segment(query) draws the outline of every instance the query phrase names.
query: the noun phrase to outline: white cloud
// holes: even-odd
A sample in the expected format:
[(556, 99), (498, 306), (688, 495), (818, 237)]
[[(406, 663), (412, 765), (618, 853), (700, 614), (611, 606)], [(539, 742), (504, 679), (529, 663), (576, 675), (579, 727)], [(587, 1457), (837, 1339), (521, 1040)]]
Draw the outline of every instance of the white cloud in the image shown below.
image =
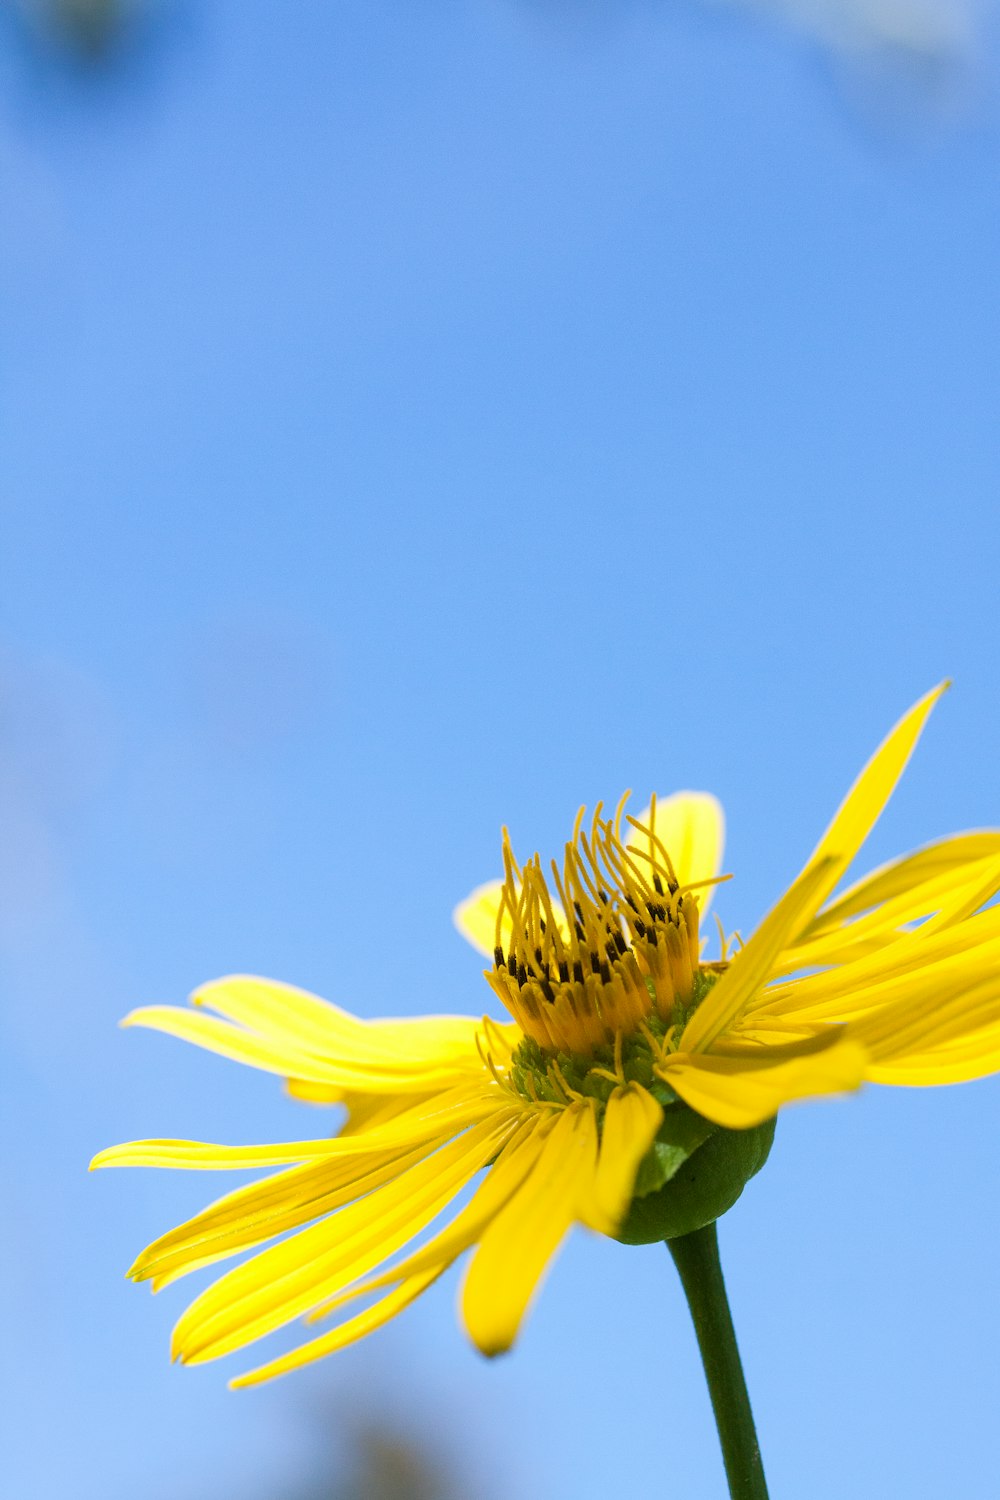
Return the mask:
[(728, 3), (749, 6), (774, 14), (839, 51), (905, 59), (918, 64), (945, 64), (967, 60), (978, 50), (981, 33), (995, 7), (995, 0), (724, 0)]

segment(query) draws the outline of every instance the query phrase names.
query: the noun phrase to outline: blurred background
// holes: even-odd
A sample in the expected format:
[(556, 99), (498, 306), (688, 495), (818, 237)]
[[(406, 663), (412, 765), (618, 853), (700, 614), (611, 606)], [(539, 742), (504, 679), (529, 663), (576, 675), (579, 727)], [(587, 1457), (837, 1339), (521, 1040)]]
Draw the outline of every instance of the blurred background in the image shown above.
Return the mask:
[[(274, 1385), (234, 1395), (224, 1381), (253, 1360), (175, 1370), (166, 1348), (186, 1287), (151, 1298), (122, 1279), (138, 1248), (229, 1185), (217, 1175), (85, 1172), (99, 1146), (147, 1134), (240, 1142), (319, 1134), (325, 1119), (287, 1101), (276, 1081), (116, 1022), (133, 1004), (181, 1000), (198, 981), (240, 969), (296, 981), (366, 1015), (488, 1008), (479, 962), (450, 927), (452, 904), (496, 870), (502, 820), (522, 851), (558, 849), (579, 803), (687, 786), (714, 789), (730, 813), (724, 922), (748, 929), (803, 860), (866, 755), (909, 703), (944, 674), (956, 679), (867, 852), (869, 864), (950, 830), (998, 822), (998, 640), (998, 11), (988, 0), (316, 0), (292, 6), (198, 0), (9, 0), (0, 7), (0, 953), (6, 1178), (3, 1490), (21, 1500), (571, 1499), (617, 1492), (718, 1500), (724, 1483), (693, 1336), (667, 1255), (575, 1234), (514, 1354), (490, 1365), (471, 1350), (455, 1321), (453, 1276), (368, 1343)], [(774, 1497), (997, 1495), (999, 1082), (942, 1091), (879, 1091), (787, 1111), (769, 1164), (720, 1231)]]

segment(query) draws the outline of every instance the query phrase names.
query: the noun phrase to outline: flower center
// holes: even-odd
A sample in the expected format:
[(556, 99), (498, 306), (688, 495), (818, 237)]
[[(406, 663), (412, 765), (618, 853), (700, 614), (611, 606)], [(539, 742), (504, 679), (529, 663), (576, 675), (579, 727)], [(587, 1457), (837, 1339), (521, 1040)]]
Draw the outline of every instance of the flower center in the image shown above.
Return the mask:
[(621, 837), (624, 797), (612, 819), (603, 819), (600, 803), (586, 832), (581, 809), (560, 867), (552, 861), (553, 895), (537, 854), (521, 869), (515, 861), (506, 828), (503, 848), (505, 876), (496, 925), (494, 966), (486, 978), (522, 1030), (547, 1054), (567, 1053), (584, 1058), (638, 1032), (655, 1016), (660, 1031), (681, 1024), (691, 1008), (700, 971), (698, 905), (691, 886), (680, 885), (669, 855), (655, 833), (655, 802), (649, 826), (628, 817), (630, 836)]
[(627, 1037), (617, 1032), (613, 1044), (600, 1046), (586, 1055), (543, 1049), (531, 1035), (525, 1035), (512, 1053), (505, 1080), (510, 1088), (529, 1101), (566, 1105), (575, 1097), (593, 1098), (598, 1104), (599, 1118), (603, 1118), (603, 1109), (615, 1089), (634, 1081), (653, 1094), (664, 1106), (677, 1098), (660, 1070), (667, 1055), (676, 1049), (677, 1037), (685, 1019), (718, 979), (721, 965), (703, 966), (695, 978), (691, 1000), (680, 1022), (666, 1025), (653, 1010), (637, 1032)]

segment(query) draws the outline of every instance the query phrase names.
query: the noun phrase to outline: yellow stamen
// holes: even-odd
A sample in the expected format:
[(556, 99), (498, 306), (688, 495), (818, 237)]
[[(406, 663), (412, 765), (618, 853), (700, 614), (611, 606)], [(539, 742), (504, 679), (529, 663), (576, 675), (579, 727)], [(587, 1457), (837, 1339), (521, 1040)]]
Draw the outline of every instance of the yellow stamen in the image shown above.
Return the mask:
[(602, 817), (603, 805), (598, 803), (585, 830), (585, 808), (578, 811), (571, 840), (565, 845), (561, 867), (552, 862), (552, 883), (561, 911), (552, 895), (538, 854), (521, 867), (516, 860), (505, 828), (503, 836), (504, 879), (495, 932), (494, 965), (486, 977), (520, 1027), (548, 1054), (569, 1053), (585, 1057), (636, 1032), (650, 1013), (672, 1025), (691, 998), (699, 968), (698, 904), (690, 886), (681, 887), (668, 853), (651, 823), (647, 826), (627, 817), (628, 824), (648, 836), (648, 849), (622, 842), (623, 798), (610, 821)]

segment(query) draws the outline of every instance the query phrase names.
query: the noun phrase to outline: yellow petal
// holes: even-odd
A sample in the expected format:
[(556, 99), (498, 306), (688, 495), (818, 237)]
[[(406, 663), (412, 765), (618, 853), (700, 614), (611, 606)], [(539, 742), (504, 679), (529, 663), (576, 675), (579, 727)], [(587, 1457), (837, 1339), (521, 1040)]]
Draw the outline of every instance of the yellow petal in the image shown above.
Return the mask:
[(983, 979), (980, 965), (974, 962), (966, 967), (952, 970), (945, 982), (936, 983), (921, 972), (914, 975), (908, 991), (892, 1004), (887, 1004), (851, 1023), (850, 1034), (860, 1040), (878, 1062), (901, 1062), (935, 1047), (961, 1041), (970, 1035), (1000, 1022), (1000, 975), (995, 968)]
[(681, 1045), (682, 1050), (703, 1052), (733, 1021), (753, 996), (772, 977), (778, 958), (822, 898), (827, 879), (827, 861), (822, 861), (804, 872), (770, 912), (700, 1004), (682, 1034)]
[(996, 963), (1000, 929), (1000, 907), (994, 905), (972, 917), (926, 934), (924, 926), (902, 934), (875, 954), (817, 974), (809, 975), (781, 984), (762, 997), (754, 1009), (754, 1018), (780, 1016), (806, 1021), (845, 1020), (893, 1000), (906, 992), (906, 987), (890, 989), (890, 985), (918, 972), (936, 983), (949, 971), (936, 966), (971, 961), (981, 968)]
[[(654, 832), (667, 851), (681, 885), (714, 879), (721, 870), (724, 841), (725, 822), (722, 806), (714, 796), (706, 792), (681, 791), (656, 801)], [(714, 891), (710, 888), (695, 893), (702, 913), (708, 908)], [(643, 844), (644, 835), (633, 826), (624, 841), (630, 846)], [(652, 825), (653, 807), (650, 803), (635, 820), (646, 826)]]
[[(500, 910), (504, 882), (496, 879), (479, 886), (453, 910), (453, 920), (460, 933), (479, 951), (493, 960), (497, 936), (497, 916)], [(569, 934), (562, 906), (556, 898), (549, 897), (555, 921), (564, 937)], [(501, 946), (508, 949), (512, 928), (509, 913), (505, 911), (499, 930)]]
[(301, 1367), (347, 1346), (383, 1326), (408, 1306), (440, 1276), (445, 1267), (439, 1266), (430, 1271), (406, 1281), (395, 1290), (364, 1311), (335, 1329), (229, 1382), (231, 1389), (247, 1388)]
[(868, 1058), (863, 1047), (837, 1033), (832, 1033), (829, 1044), (817, 1051), (814, 1044), (801, 1044), (812, 1048), (799, 1057), (788, 1057), (783, 1049), (782, 1061), (774, 1061), (766, 1050), (740, 1057), (677, 1053), (669, 1057), (661, 1070), (664, 1078), (689, 1106), (722, 1126), (739, 1129), (752, 1127), (772, 1117), (782, 1106), (797, 1099), (853, 1090), (864, 1080)]
[(884, 1063), (876, 1061), (869, 1070), (870, 1081), (881, 1084), (922, 1087), (952, 1084), (983, 1078), (1000, 1071), (1000, 1024), (994, 1024), (950, 1045), (913, 1053)]
[(921, 922), (920, 935), (925, 939), (940, 928), (964, 921), (995, 895), (1000, 885), (1000, 859), (994, 856), (954, 867), (884, 901), (870, 911), (846, 924), (825, 930), (811, 940), (804, 938), (786, 953), (784, 964), (789, 971), (831, 964), (843, 964), (876, 952), (907, 934), (903, 930), (908, 923)]
[(829, 860), (826, 887), (819, 900), (824, 899), (834, 887), (866, 838), (885, 805), (906, 765), (931, 709), (948, 685), (946, 681), (929, 692), (908, 711), (888, 735), (858, 777), (808, 862), (807, 868), (822, 860)]
[(1000, 830), (975, 830), (942, 839), (884, 865), (855, 883), (819, 914), (804, 935), (807, 940), (909, 890), (915, 890), (926, 882), (951, 872), (960, 872), (968, 864), (1000, 855)]
[(136, 1281), (150, 1280), (155, 1292), (182, 1277), (251, 1246), (257, 1246), (290, 1228), (297, 1228), (358, 1199), (398, 1177), (425, 1157), (432, 1147), (374, 1154), (363, 1159), (313, 1163), (275, 1175), (227, 1194), (198, 1215), (151, 1243), (130, 1269), (129, 1276)]
[(508, 1112), (477, 1126), (368, 1195), (231, 1270), (196, 1299), (176, 1325), (174, 1346), (176, 1354), (186, 1362), (199, 1362), (221, 1356), (260, 1337), (337, 1294), (346, 1285), (368, 1273), (427, 1225), (498, 1150), (517, 1124), (517, 1115)]
[(528, 1305), (539, 1286), (548, 1265), (576, 1217), (579, 1203), (591, 1191), (597, 1156), (597, 1127), (591, 1100), (567, 1106), (558, 1119), (529, 1178), (487, 1228), (469, 1266), (462, 1294), (462, 1312), (470, 1336), (482, 1353), (493, 1356), (507, 1350), (514, 1341)]
[(365, 1021), (314, 995), (287, 984), (250, 975), (230, 975), (202, 986), (191, 995), (192, 1005), (208, 1007), (256, 1033), (331, 1060), (388, 1070), (400, 1063), (407, 1071), (417, 1064), (438, 1067), (449, 1062), (475, 1055), (475, 1038), (480, 1023), (472, 1017), (437, 1016)]
[(302, 1163), (314, 1157), (329, 1157), (336, 1148), (335, 1138), (330, 1137), (322, 1139), (237, 1147), (175, 1139), (146, 1139), (123, 1143), (103, 1150), (95, 1155), (90, 1164), (90, 1170), (112, 1167), (141, 1167), (206, 1170), (228, 1170)]
[(480, 1238), (485, 1229), (519, 1188), (537, 1162), (545, 1141), (556, 1121), (556, 1114), (550, 1113), (528, 1116), (503, 1149), (469, 1202), (456, 1217), (417, 1251), (375, 1277), (355, 1284), (334, 1298), (312, 1310), (306, 1317), (309, 1322), (318, 1321), (348, 1301), (434, 1268), (442, 1269), (453, 1262)]
[(652, 1145), (663, 1118), (663, 1109), (645, 1088), (634, 1082), (613, 1092), (607, 1104), (602, 1130), (599, 1159), (593, 1186), (593, 1205), (580, 1216), (588, 1226), (608, 1235), (616, 1234), (629, 1207), (640, 1163)]
[[(492, 959), (496, 943), (497, 917), (500, 910), (503, 885), (502, 880), (493, 880), (475, 888), (472, 893), (455, 907), (452, 919), (460, 933), (479, 951)], [(502, 946), (507, 947), (511, 929), (510, 915), (506, 914), (500, 929)]]
[(382, 1068), (358, 1062), (341, 1063), (269, 1037), (259, 1037), (241, 1028), (207, 1015), (169, 1006), (148, 1006), (131, 1012), (120, 1024), (148, 1028), (186, 1040), (232, 1060), (287, 1077), (359, 1091), (421, 1093), (453, 1084), (457, 1076), (474, 1069), (473, 1053), (460, 1065), (443, 1059), (437, 1066), (417, 1059), (410, 1067), (390, 1056)]
[(502, 1100), (498, 1087), (491, 1081), (474, 1089), (464, 1085), (415, 1104), (403, 1095), (411, 1107), (396, 1111), (380, 1125), (372, 1125), (364, 1132), (303, 1141), (238, 1147), (182, 1140), (150, 1139), (120, 1144), (96, 1154), (90, 1168), (130, 1166), (227, 1170), (302, 1162), (314, 1157), (344, 1157), (412, 1145), (435, 1137), (444, 1138), (496, 1111)]

